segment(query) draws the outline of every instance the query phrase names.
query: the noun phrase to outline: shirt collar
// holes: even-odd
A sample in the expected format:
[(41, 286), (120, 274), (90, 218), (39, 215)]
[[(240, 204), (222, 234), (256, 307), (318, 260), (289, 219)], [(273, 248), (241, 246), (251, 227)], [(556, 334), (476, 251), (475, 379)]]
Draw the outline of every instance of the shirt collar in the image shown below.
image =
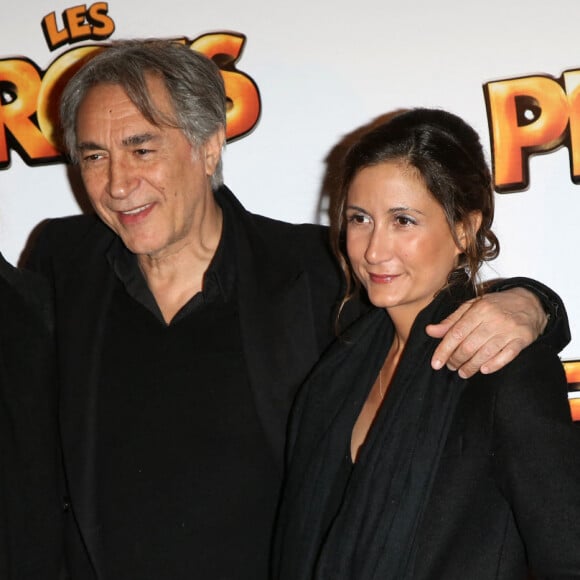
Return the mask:
[[(232, 222), (235, 218), (229, 205), (223, 202), (219, 196), (215, 198), (221, 208), (223, 217), (221, 238), (215, 253), (205, 273), (202, 291), (191, 298), (174, 319), (186, 314), (198, 307), (209, 302), (220, 300), (227, 302), (231, 301), (235, 295), (237, 272), (235, 256), (235, 243)], [(140, 269), (136, 255), (128, 250), (118, 235), (106, 253), (106, 257), (115, 274), (130, 295), (163, 320), (161, 313)]]

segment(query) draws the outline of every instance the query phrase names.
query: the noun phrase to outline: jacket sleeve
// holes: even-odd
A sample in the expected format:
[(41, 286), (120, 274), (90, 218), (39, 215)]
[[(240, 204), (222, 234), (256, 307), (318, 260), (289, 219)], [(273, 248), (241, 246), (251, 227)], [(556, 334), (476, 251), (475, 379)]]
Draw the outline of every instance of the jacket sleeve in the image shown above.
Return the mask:
[[(86, 251), (104, 251), (114, 236), (110, 230), (93, 214), (87, 214), (46, 220), (38, 225), (30, 237), (21, 259), (20, 265), (25, 269), (36, 272), (41, 275), (53, 285), (56, 281), (67, 275), (73, 269), (86, 260)], [(95, 244), (99, 244), (99, 249), (95, 250)]]
[(548, 324), (543, 334), (538, 338), (538, 342), (546, 343), (552, 347), (555, 352), (559, 352), (570, 342), (571, 338), (569, 323), (567, 313), (561, 298), (550, 288), (538, 281), (524, 277), (515, 277), (495, 281), (488, 287), (487, 291), (492, 292), (504, 291), (516, 287), (522, 287), (534, 293), (539, 299), (549, 317)]
[(52, 240), (51, 242), (54, 220), (48, 220), (38, 225), (29, 240), (25, 251), (21, 259), (21, 266), (27, 270), (35, 272), (41, 275), (52, 283), (53, 276), (52, 255), (54, 250)]
[(495, 402), (493, 415), (492, 448), (496, 478), (502, 491), (512, 508), (517, 526), (526, 548), (531, 568), (536, 578), (565, 579), (580, 578), (580, 425), (572, 422), (567, 396), (567, 385), (562, 365), (553, 350), (547, 345), (536, 343), (527, 349), (495, 378)]
[(55, 580), (59, 577), (63, 548), (61, 542), (63, 524), (61, 502), (63, 485), (57, 419), (57, 392), (55, 359), (49, 291), (43, 281), (28, 272), (14, 269), (0, 256), (0, 318), (2, 325), (0, 336), (0, 579), (17, 578)]

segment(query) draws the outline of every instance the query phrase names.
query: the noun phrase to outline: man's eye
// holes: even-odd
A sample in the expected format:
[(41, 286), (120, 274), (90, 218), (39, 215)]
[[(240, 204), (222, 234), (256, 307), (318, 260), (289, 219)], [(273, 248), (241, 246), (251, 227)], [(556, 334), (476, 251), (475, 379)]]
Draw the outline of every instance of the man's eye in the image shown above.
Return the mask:
[(83, 158), (84, 161), (89, 162), (96, 161), (102, 158), (102, 154), (98, 153), (93, 153), (91, 154), (85, 155)]

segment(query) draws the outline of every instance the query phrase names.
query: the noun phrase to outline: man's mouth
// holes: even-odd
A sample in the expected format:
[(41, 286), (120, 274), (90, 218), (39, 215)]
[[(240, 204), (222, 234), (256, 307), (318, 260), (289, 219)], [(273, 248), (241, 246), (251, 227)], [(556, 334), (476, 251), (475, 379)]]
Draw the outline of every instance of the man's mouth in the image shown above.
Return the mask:
[(148, 209), (152, 204), (148, 204), (129, 210), (119, 212), (125, 215), (135, 215), (140, 213)]

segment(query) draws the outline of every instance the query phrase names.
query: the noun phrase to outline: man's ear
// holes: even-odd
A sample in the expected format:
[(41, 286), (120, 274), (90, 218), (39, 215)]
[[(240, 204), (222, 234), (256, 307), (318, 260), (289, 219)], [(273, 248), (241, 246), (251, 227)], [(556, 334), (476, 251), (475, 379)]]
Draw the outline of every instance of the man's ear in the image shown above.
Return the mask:
[(202, 152), (204, 159), (206, 174), (211, 177), (214, 174), (220, 160), (225, 140), (225, 130), (223, 127), (218, 130), (206, 140), (202, 147)]

